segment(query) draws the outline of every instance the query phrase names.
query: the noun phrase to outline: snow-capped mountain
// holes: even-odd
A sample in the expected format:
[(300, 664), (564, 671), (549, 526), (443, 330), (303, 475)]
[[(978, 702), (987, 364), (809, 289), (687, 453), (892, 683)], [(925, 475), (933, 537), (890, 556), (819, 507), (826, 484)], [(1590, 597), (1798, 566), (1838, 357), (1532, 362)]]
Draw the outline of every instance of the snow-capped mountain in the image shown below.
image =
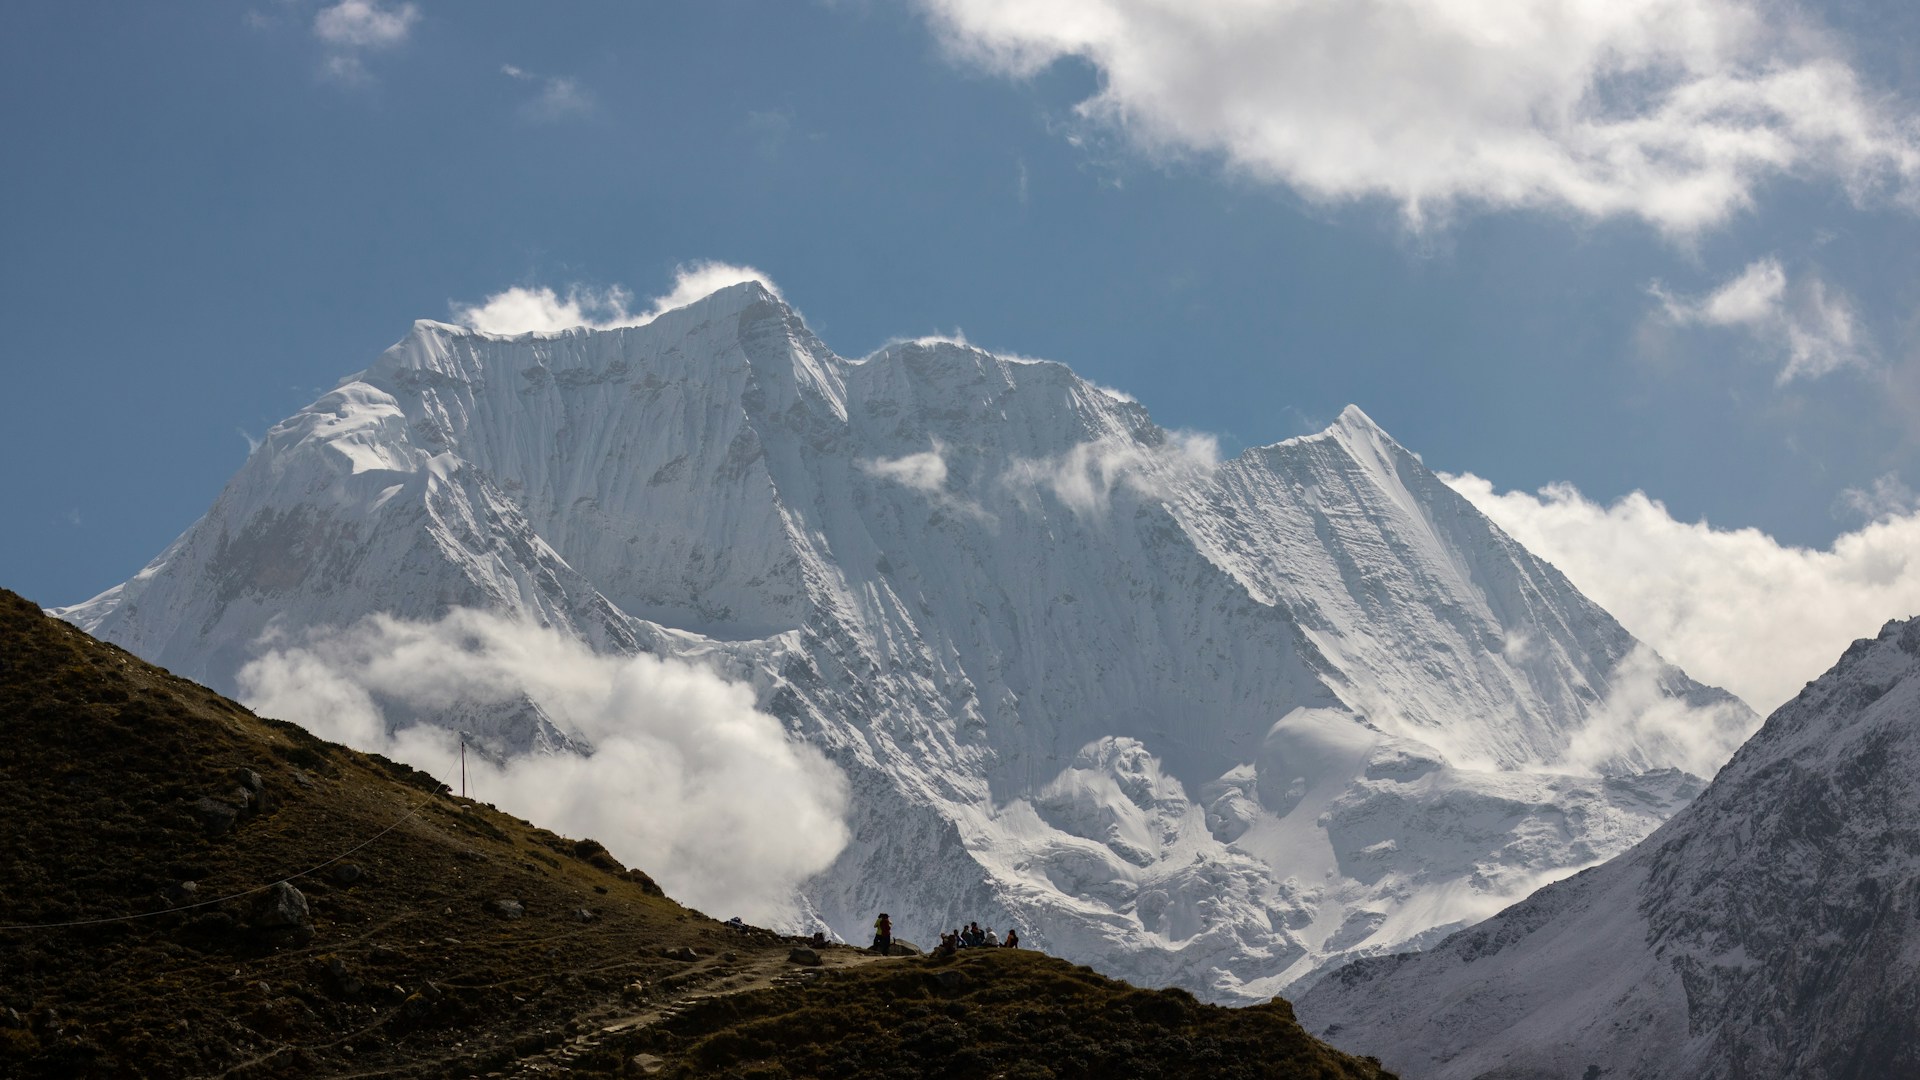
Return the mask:
[[(205, 517), (129, 582), (60, 614), (93, 633), (221, 690), (268, 643), (380, 612), (418, 620), (473, 606), (554, 626), (603, 650), (691, 657), (753, 687), (762, 705), (848, 771), (853, 843), (806, 891), (807, 908), (852, 939), (883, 909), (910, 940), (967, 919), (1018, 926), (1032, 943), (1146, 984), (1182, 983), (1215, 1000), (1260, 1000), (1340, 957), (1378, 953), (1481, 919), (1545, 883), (1626, 850), (1699, 790), (1644, 712), (1737, 728), (1751, 718), (1742, 704), (1662, 663), (1553, 569), (1515, 544), (1353, 407), (1326, 431), (1217, 460), (1211, 442), (1158, 428), (1139, 404), (1048, 364), (933, 340), (897, 344), (858, 361), (835, 356), (776, 295), (748, 282), (634, 328), (501, 337), (424, 321), (374, 364), (271, 431)], [(478, 731), (503, 752), (568, 749), (577, 739), (532, 705), (431, 720)]]
[(1630, 853), (1544, 890), (1492, 920), (1456, 934), (1426, 953), (1365, 959), (1328, 975), (1297, 1005), (1304, 1022), (1413, 1079), (1631, 1077), (1637, 1080), (1786, 1077), (1830, 1080), (1920, 1076), (1920, 620), (1888, 623), (1877, 638), (1856, 642), (1833, 669), (1776, 712), (1694, 802)]

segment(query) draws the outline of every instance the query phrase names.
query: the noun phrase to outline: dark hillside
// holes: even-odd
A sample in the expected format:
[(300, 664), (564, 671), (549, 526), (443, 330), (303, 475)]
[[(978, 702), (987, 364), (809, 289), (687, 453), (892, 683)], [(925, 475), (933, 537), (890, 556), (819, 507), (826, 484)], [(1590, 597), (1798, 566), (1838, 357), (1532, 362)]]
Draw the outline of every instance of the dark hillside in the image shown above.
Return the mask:
[(875, 958), (845, 947), (824, 950), (819, 967), (789, 963), (790, 942), (763, 930), (734, 930), (667, 900), (642, 872), (625, 870), (592, 841), (572, 841), (451, 794), (431, 777), (269, 720), (48, 617), (20, 597), (0, 590), (0, 801), (6, 815), (0, 858), (0, 1076), (457, 1076), (551, 1072), (671, 1076), (1378, 1077), (1384, 1073), (1307, 1038), (1284, 1003), (1237, 1011), (1199, 1005), (1183, 993), (1141, 991), (1033, 953), (979, 954), (948, 961)]

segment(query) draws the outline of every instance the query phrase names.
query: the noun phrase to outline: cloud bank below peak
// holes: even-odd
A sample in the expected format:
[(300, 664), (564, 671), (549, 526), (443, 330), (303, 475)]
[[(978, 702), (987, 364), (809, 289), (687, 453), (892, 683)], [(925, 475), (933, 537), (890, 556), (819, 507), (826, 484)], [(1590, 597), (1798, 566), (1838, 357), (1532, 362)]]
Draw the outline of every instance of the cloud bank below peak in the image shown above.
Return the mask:
[[(1580, 590), (1612, 614), (1633, 634), (1698, 679), (1724, 687), (1767, 714), (1825, 671), (1851, 641), (1874, 634), (1888, 619), (1920, 614), (1920, 516), (1907, 501), (1896, 508), (1862, 492), (1859, 499), (1883, 511), (1875, 520), (1836, 539), (1826, 551), (1789, 546), (1754, 528), (1727, 529), (1676, 520), (1663, 504), (1638, 491), (1604, 506), (1567, 484), (1554, 484), (1535, 492), (1497, 492), (1489, 481), (1467, 474), (1442, 478), (1521, 544), (1561, 569)], [(1884, 477), (1881, 495), (1904, 486)]]
[(1739, 0), (1521, 0), (1493, 6), (1468, 0), (1383, 0), (1172, 5), (1156, 0), (1079, 0), (1041, 5), (989, 0), (920, 0), (944, 45), (960, 60), (1012, 77), (1029, 77), (1064, 59), (1080, 60), (1099, 70), (1101, 89), (1076, 107), (1083, 120), (1120, 132), (1149, 153), (1220, 155), (1237, 170), (1325, 200), (1389, 198), (1416, 227), (1457, 204), (1570, 211), (1586, 218), (1636, 217), (1671, 235), (1691, 235), (1751, 207), (1758, 186), (1771, 177), (1808, 174), (1839, 182), (1858, 198), (1881, 188), (1910, 203), (1920, 182), (1920, 145), (1908, 117), (1862, 86), (1853, 68), (1814, 29), (1781, 23), (1781, 10)]
[(478, 797), (575, 836), (593, 836), (623, 860), (652, 874), (677, 899), (714, 913), (739, 914), (766, 925), (799, 927), (793, 896), (799, 882), (829, 865), (848, 841), (846, 777), (817, 750), (788, 738), (778, 720), (755, 707), (753, 691), (692, 663), (642, 654), (629, 657), (600, 655), (560, 632), (469, 609), (455, 609), (437, 622), (416, 622), (376, 614), (348, 627), (316, 629), (295, 640), (265, 640), (263, 653), (238, 673), (240, 697), (259, 712), (298, 723), (320, 736), (392, 757), (448, 779), (460, 756), (453, 733), (430, 725), (398, 723), (388, 714), (531, 703), (557, 722), (593, 741), (594, 754), (525, 755), (499, 763), (471, 754), (467, 765)]
[(512, 286), (475, 304), (451, 303), (453, 322), (487, 333), (506, 335), (582, 328), (603, 330), (645, 325), (668, 311), (691, 304), (725, 287), (754, 280), (778, 297), (783, 295), (769, 276), (752, 267), (715, 261), (698, 261), (676, 267), (674, 282), (666, 293), (649, 299), (641, 309), (635, 309), (632, 292), (618, 285), (599, 290), (583, 285), (569, 285), (563, 293), (547, 286)]

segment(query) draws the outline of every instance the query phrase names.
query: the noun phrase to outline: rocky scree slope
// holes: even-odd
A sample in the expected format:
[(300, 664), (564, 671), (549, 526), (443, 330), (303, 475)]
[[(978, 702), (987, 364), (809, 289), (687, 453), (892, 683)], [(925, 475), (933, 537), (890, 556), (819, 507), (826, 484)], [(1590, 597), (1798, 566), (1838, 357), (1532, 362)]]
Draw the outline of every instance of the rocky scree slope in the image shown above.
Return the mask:
[(1541, 892), (1424, 953), (1362, 960), (1327, 976), (1300, 1004), (1311, 1026), (1416, 1078), (1622, 1077), (1636, 1080), (1783, 1077), (1841, 1080), (1920, 1075), (1920, 620), (1888, 623), (1876, 638), (1857, 641), (1834, 667), (1773, 714), (1694, 802), (1629, 853)]
[[(665, 899), (642, 871), (624, 869), (593, 842), (569, 840), (459, 797), (412, 768), (312, 738), (97, 641), (0, 589), (0, 718), (8, 734), (0, 781), (10, 820), (0, 868), (0, 1074), (20, 1078), (549, 1075), (823, 1077), (1008, 1075), (1035, 1078), (1113, 1076), (1379, 1079), (1391, 1075), (1307, 1037), (1283, 1002), (1244, 1011), (1202, 1006), (1182, 991), (1141, 991), (1033, 953), (946, 962), (867, 956), (842, 947), (791, 964), (794, 942), (762, 929), (728, 927)], [(767, 969), (785, 970), (774, 989), (744, 989)]]
[[(749, 282), (630, 329), (500, 337), (425, 321), (374, 364), (272, 430), (202, 519), (133, 579), (60, 614), (83, 628), (224, 690), (259, 652), (378, 613), (422, 621), (474, 607), (558, 629), (609, 653), (651, 652), (710, 664), (840, 765), (850, 778), (852, 844), (793, 903), (795, 928), (820, 921), (853, 938), (886, 909), (905, 935), (927, 938), (966, 919), (1019, 927), (1034, 943), (1148, 985), (1184, 984), (1214, 1001), (1260, 1001), (1337, 960), (1436, 939), (1561, 876), (1625, 850), (1699, 789), (1658, 738), (1614, 737), (1603, 755), (1574, 754), (1583, 734), (1654, 701), (1739, 729), (1751, 720), (1743, 705), (1661, 662), (1554, 570), (1516, 545), (1355, 408), (1324, 432), (1216, 460), (1209, 442), (1157, 427), (1142, 407), (1053, 363), (1024, 361), (945, 341), (902, 342), (858, 361), (833, 355), (777, 297)], [(499, 753), (586, 751), (585, 739), (547, 701), (474, 701), (436, 714), (389, 702), (388, 723), (424, 721), (475, 731)]]

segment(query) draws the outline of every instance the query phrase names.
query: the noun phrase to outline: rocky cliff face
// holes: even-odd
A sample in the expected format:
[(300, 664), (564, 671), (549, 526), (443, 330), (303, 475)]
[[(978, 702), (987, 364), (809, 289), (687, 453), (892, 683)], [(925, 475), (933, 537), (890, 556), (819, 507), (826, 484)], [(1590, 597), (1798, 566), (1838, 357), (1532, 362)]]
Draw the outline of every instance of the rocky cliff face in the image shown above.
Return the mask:
[[(1699, 790), (1658, 733), (1633, 722), (1648, 701), (1689, 722), (1745, 726), (1745, 706), (1662, 663), (1557, 573), (1496, 529), (1355, 408), (1324, 432), (1218, 460), (1209, 441), (1158, 428), (1141, 406), (1050, 363), (1015, 360), (942, 340), (898, 344), (859, 361), (834, 356), (772, 293), (745, 283), (633, 329), (501, 337), (425, 322), (361, 373), (274, 429), (204, 518), (129, 582), (60, 614), (96, 634), (223, 690), (263, 647), (379, 612), (416, 620), (476, 607), (559, 629), (609, 653), (645, 651), (697, 660), (753, 688), (761, 705), (834, 758), (851, 777), (853, 844), (795, 907), (852, 936), (887, 909), (905, 937), (928, 937), (964, 918), (1018, 925), (1031, 942), (1143, 983), (1182, 983), (1215, 1000), (1260, 1000), (1339, 957), (1374, 953), (1480, 919), (1544, 883), (1625, 850)], [(582, 739), (532, 705), (407, 718), (473, 729), (499, 753), (587, 751)]]
[(1776, 712), (1689, 807), (1626, 855), (1542, 891), (1488, 922), (1454, 935), (1427, 953), (1363, 960), (1331, 974), (1298, 1004), (1309, 1025), (1413, 1078), (1531, 1077), (1738, 1078), (1867, 1078), (1920, 1075), (1920, 620), (1888, 623), (1877, 638), (1856, 642), (1833, 669)]

